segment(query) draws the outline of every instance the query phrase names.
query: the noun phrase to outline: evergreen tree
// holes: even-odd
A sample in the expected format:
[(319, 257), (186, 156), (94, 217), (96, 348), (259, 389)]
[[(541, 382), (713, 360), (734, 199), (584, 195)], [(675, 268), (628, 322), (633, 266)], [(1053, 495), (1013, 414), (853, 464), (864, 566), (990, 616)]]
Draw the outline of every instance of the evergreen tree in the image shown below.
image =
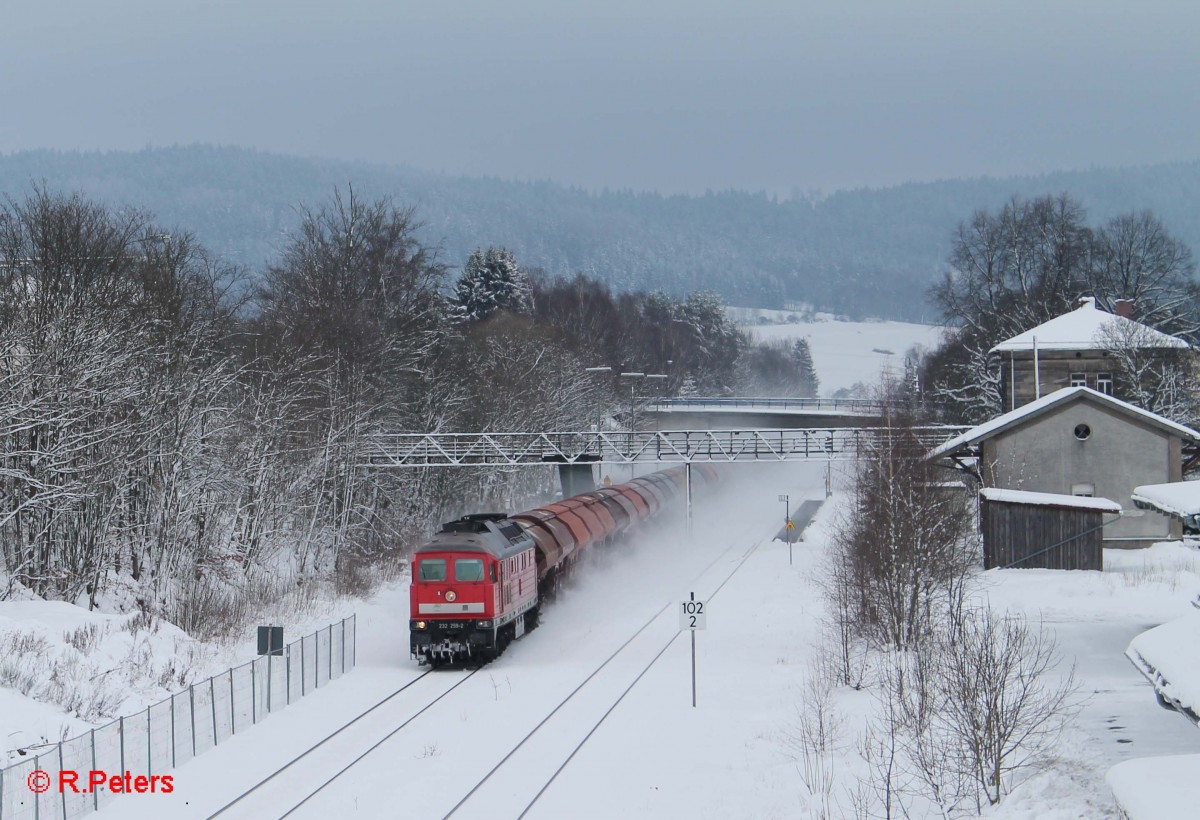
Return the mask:
[(492, 246), (485, 251), (476, 249), (470, 256), (457, 283), (454, 300), (463, 319), (471, 321), (483, 320), (497, 310), (528, 314), (532, 309), (532, 288), (528, 277), (521, 270), (513, 253), (505, 248)]
[(795, 340), (793, 347), (792, 354), (800, 380), (800, 387), (801, 395), (805, 396), (814, 397), (818, 395), (819, 387), (818, 379), (808, 343), (806, 338), (800, 338)]

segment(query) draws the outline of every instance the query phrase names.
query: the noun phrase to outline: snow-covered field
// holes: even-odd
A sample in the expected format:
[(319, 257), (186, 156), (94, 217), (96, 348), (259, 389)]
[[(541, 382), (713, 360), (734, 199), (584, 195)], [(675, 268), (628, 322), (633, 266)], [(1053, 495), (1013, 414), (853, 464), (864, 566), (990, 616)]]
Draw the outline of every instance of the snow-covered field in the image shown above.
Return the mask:
[[(932, 348), (940, 341), (941, 327), (893, 321), (840, 321), (828, 314), (814, 314), (814, 321), (776, 324), (756, 324), (747, 309), (739, 309), (733, 315), (743, 322), (741, 329), (748, 331), (757, 339), (763, 341), (804, 338), (808, 341), (819, 381), (821, 395), (829, 396), (842, 389), (849, 389), (860, 383), (869, 389), (878, 385), (882, 373), (902, 373), (905, 353), (916, 344)], [(784, 319), (793, 314), (781, 311), (753, 311), (772, 321)]]
[[(757, 477), (750, 488), (702, 504), (695, 537), (685, 538), (678, 524), (598, 565), (548, 613), (541, 627), (419, 716), (417, 711), (463, 675), (453, 671), (432, 674), (221, 817), (279, 816), (326, 780), (335, 779), (291, 817), (441, 817), (648, 620), (651, 625), (562, 708), (454, 816), (515, 818), (532, 802), (530, 818), (785, 818), (818, 816), (819, 802), (807, 792), (795, 740), (806, 683), (813, 674), (823, 606), (816, 580), (825, 556), (827, 530), (842, 496), (825, 505), (789, 566), (787, 546), (771, 540), (783, 511), (775, 496), (786, 491), (794, 501), (823, 495), (823, 465), (738, 465), (737, 473)], [(1185, 717), (1158, 707), (1151, 686), (1123, 655), (1131, 639), (1148, 628), (1186, 614), (1200, 589), (1200, 554), (1179, 544), (1138, 552), (1107, 551), (1105, 573), (1009, 570), (984, 573), (977, 593), (997, 608), (1023, 613), (1053, 629), (1067, 665), (1073, 663), (1086, 700), (1050, 760), (985, 816), (993, 818), (1098, 818), (1119, 816), (1104, 776), (1113, 764), (1140, 757), (1200, 752), (1200, 733)], [(174, 794), (122, 796), (100, 814), (113, 818), (206, 817), (301, 752), (420, 673), (407, 656), (407, 584), (397, 582), (358, 607), (358, 667), (354, 672), (176, 770)], [(876, 705), (871, 691), (836, 690), (833, 701), (842, 726), (829, 762), (836, 781), (833, 816), (854, 816), (847, 792), (865, 771), (856, 751), (857, 731)], [(651, 621), (658, 609), (684, 599), (690, 590), (709, 601), (708, 629), (697, 634), (698, 707), (691, 707), (689, 644), (672, 609)], [(410, 718), (408, 725), (336, 779), (341, 769)], [(10, 728), (25, 719), (4, 714)], [(563, 761), (594, 730), (568, 764)]]

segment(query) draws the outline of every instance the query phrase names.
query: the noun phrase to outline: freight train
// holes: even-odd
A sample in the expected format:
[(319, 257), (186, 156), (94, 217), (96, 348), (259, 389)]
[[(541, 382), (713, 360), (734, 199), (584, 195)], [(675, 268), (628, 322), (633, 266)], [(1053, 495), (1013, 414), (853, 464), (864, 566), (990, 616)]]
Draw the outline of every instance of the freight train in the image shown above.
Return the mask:
[[(684, 467), (677, 467), (577, 495), (552, 504), (512, 515), (489, 513), (468, 515), (447, 524), (413, 555), (410, 595), (410, 654), (422, 664), (483, 663), (496, 657), (512, 642), (537, 626), (541, 608), (580, 567), (582, 559), (592, 551), (609, 547), (635, 525), (682, 501), (686, 491)], [(719, 474), (708, 464), (699, 464), (692, 467), (693, 489), (716, 483)]]

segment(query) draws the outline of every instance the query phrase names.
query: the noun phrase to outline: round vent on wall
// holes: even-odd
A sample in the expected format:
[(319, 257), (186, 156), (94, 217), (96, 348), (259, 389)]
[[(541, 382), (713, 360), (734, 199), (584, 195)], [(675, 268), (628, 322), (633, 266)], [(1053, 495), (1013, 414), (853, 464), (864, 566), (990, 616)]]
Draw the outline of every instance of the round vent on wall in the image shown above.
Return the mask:
[(1091, 429), (1089, 425), (1082, 423), (1076, 425), (1074, 429), (1074, 434), (1075, 438), (1082, 441), (1088, 439), (1091, 435)]

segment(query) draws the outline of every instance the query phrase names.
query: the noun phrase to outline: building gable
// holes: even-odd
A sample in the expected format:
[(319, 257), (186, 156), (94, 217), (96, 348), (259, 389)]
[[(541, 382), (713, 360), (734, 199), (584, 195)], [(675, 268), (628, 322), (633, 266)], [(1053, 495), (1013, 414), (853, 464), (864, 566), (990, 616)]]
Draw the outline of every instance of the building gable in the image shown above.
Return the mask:
[(1157, 428), (1193, 445), (1200, 443), (1200, 432), (1172, 421), (1164, 417), (1086, 387), (1075, 387), (1062, 389), (974, 427), (933, 450), (930, 457), (950, 456), (972, 449), (982, 443), (1010, 429), (1027, 425), (1040, 416), (1079, 402), (1085, 402), (1103, 407), (1113, 413), (1134, 420), (1143, 425)]

